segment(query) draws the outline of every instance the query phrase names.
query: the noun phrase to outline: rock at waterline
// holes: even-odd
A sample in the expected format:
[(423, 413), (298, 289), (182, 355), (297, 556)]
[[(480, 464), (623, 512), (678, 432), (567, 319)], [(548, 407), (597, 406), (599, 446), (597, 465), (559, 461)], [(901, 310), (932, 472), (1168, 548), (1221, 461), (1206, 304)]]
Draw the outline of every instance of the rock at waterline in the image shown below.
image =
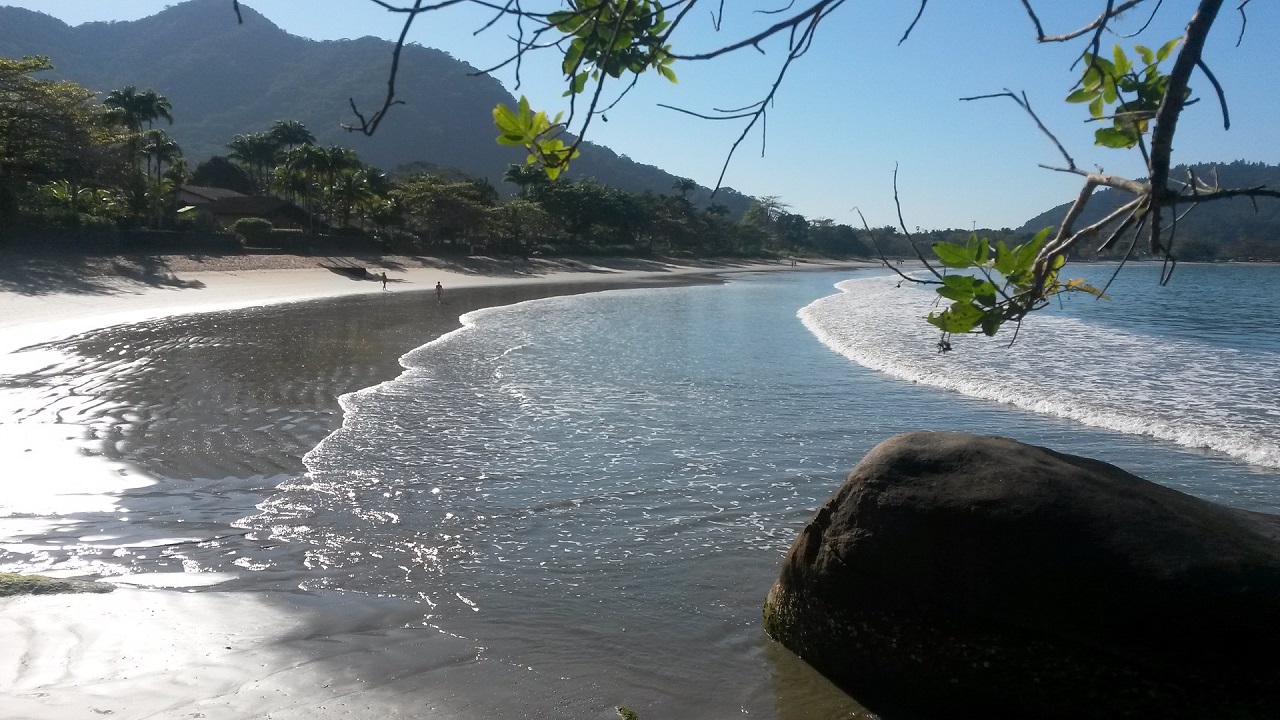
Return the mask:
[(901, 718), (1021, 717), (1026, 718), (1159, 717), (1280, 718), (1280, 517), (1222, 507), (1146, 481), (1109, 464), (1000, 438), (957, 433), (921, 432), (891, 437), (870, 452), (797, 538), (764, 605), (766, 631), (886, 720)]
[(28, 575), (12, 573), (0, 573), (0, 597), (19, 595), (35, 595), (69, 593), (104, 593), (113, 591), (115, 586), (105, 583), (85, 580), (52, 578), (39, 575)]

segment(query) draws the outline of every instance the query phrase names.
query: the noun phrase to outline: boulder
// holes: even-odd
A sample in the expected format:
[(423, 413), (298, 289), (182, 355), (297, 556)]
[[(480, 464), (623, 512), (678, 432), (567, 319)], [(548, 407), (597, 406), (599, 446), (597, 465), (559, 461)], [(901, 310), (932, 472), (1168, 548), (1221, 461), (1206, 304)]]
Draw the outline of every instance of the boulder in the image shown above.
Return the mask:
[(764, 605), (766, 632), (883, 718), (1082, 718), (1149, 717), (1280, 718), (1280, 517), (1226, 508), (1150, 482), (1108, 464), (1002, 438), (955, 433), (921, 432), (892, 437), (871, 450), (797, 538)]

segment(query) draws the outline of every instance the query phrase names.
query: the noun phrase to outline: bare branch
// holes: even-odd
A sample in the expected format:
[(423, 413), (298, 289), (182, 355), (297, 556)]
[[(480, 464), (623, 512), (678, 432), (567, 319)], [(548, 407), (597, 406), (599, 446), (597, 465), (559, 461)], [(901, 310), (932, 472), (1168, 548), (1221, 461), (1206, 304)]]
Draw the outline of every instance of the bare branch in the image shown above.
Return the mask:
[(1205, 75), (1209, 80), (1214, 88), (1218, 98), (1222, 112), (1224, 130), (1229, 130), (1230, 126), (1230, 120), (1224, 92), (1221, 86), (1216, 78), (1202, 59), (1197, 62), (1197, 66)]
[(359, 111), (353, 98), (349, 98), (349, 104), (360, 123), (358, 127), (342, 123), (341, 127), (349, 132), (358, 131), (367, 136), (372, 136), (376, 131), (387, 111), (395, 105), (405, 103), (395, 98), (395, 83), (399, 68), (400, 58), (409, 30), (421, 9), (423, 0), (415, 0), (413, 7), (407, 16), (393, 50), (391, 67), (388, 74), (387, 93), (382, 107), (375, 111), (368, 121)]
[(906, 41), (919, 21), (925, 10), (929, 0), (920, 0), (920, 4), (915, 16), (906, 30), (898, 42), (899, 45)]
[(1237, 8), (1238, 11), (1241, 17), (1241, 25), (1236, 44), (1238, 48), (1243, 40), (1247, 25), (1247, 15), (1245, 11), (1246, 6), (1252, 1), (1250, 0), (1242, 0)]
[(920, 251), (913, 238), (904, 221), (902, 211), (897, 184), (898, 167), (895, 165), (893, 180), (894, 199), (900, 226), (907, 239), (908, 243), (917, 257), (934, 276), (941, 280), (942, 274), (932, 266)]
[(1042, 25), (1037, 15), (1031, 6), (1029, 0), (1020, 0), (1025, 10), (1035, 26), (1037, 35), (1037, 41), (1042, 43), (1051, 42), (1063, 42), (1078, 38), (1092, 32), (1096, 33), (1103, 29), (1110, 21), (1128, 10), (1141, 4), (1148, 0), (1128, 0), (1115, 7), (1111, 1), (1101, 15), (1089, 24), (1070, 32), (1051, 36), (1045, 34)]
[(871, 229), (865, 217), (859, 208), (856, 207), (852, 210), (858, 214), (862, 222), (864, 228), (870, 238), (875, 249), (883, 264), (905, 280), (919, 284), (933, 285), (940, 284), (936, 280), (925, 280), (907, 275), (889, 261), (885, 255), (876, 237), (876, 233)]
[(1031, 108), (1024, 91), (1020, 97), (1007, 88), (1001, 93), (959, 98), (963, 101), (968, 101), (1001, 97), (1009, 97), (1031, 116), (1040, 130), (1053, 142), (1066, 161), (1070, 169), (1074, 170), (1076, 166), (1073, 159), (1058, 139), (1043, 123)]

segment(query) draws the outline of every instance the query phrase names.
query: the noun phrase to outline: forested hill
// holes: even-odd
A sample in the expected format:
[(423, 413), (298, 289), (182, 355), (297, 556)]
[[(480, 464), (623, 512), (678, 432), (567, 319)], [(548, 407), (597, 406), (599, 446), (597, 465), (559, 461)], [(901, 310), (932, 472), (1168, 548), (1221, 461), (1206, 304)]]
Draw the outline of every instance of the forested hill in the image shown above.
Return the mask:
[[(1201, 204), (1178, 222), (1174, 255), (1185, 260), (1275, 259), (1280, 256), (1280, 200), (1261, 198), (1254, 202), (1246, 197)], [(1237, 161), (1223, 164), (1197, 164), (1189, 167), (1196, 177), (1224, 188), (1266, 187), (1280, 190), (1280, 166)], [(1128, 194), (1112, 189), (1098, 191), (1076, 226), (1082, 227), (1099, 220), (1131, 198)], [(1031, 234), (1045, 227), (1060, 224), (1070, 204), (1063, 204), (1034, 218), (1018, 230), (1019, 234)], [(1176, 179), (1187, 179), (1188, 166), (1176, 166), (1169, 175)]]
[[(153, 89), (171, 101), (175, 124), (162, 126), (179, 142), (191, 166), (211, 156), (226, 153), (226, 144), (237, 134), (264, 131), (276, 120), (299, 120), (315, 133), (318, 144), (350, 146), (367, 162), (388, 172), (409, 162), (423, 161), (487, 178), (504, 192), (501, 176), (511, 162), (523, 162), (523, 154), (496, 144), (490, 113), (497, 103), (515, 104), (511, 95), (492, 77), (471, 75), (476, 69), (438, 50), (417, 46), (404, 48), (396, 95), (407, 104), (394, 107), (372, 139), (340, 129), (339, 123), (354, 120), (347, 98), (354, 98), (361, 109), (377, 109), (383, 100), (393, 44), (377, 38), (319, 42), (289, 35), (241, 1), (244, 24), (238, 25), (228, 0), (190, 0), (135, 22), (91, 23), (73, 27), (49, 16), (20, 8), (0, 7), (0, 56), (47, 55), (55, 67), (55, 75), (103, 92), (131, 85)], [(622, 190), (670, 193), (676, 177), (658, 168), (634, 162), (603, 147), (587, 144), (571, 170), (575, 178), (591, 177)], [(715, 196), (737, 218), (745, 211), (750, 199), (729, 189)], [(705, 205), (710, 192), (702, 187), (688, 195), (696, 204)]]

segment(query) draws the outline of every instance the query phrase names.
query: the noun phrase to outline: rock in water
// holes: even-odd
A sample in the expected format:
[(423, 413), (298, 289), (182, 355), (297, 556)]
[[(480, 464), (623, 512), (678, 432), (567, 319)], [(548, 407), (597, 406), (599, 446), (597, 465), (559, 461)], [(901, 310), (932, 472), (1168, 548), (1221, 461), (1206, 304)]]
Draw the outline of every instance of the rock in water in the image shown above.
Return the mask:
[(766, 631), (886, 720), (898, 718), (1280, 718), (1280, 517), (1226, 508), (1138, 478), (1114, 466), (1002, 438), (955, 433), (921, 432), (892, 437), (871, 450), (797, 538), (764, 605)]

